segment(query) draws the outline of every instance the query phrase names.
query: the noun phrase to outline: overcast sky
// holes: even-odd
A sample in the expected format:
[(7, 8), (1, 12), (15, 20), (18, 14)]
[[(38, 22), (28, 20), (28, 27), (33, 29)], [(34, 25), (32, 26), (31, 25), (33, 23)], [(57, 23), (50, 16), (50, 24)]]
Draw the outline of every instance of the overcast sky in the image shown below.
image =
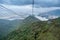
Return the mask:
[[(0, 0), (0, 5), (3, 5), (5, 7), (12, 10), (13, 11), (19, 15), (23, 17), (25, 17), (32, 14), (32, 0)], [(54, 10), (60, 9), (60, 0), (34, 0), (34, 5), (36, 6), (34, 7), (34, 15), (42, 14), (43, 13), (49, 12)], [(6, 10), (5, 9), (3, 11), (0, 10), (1, 12), (0, 14), (3, 13), (2, 15), (4, 15), (4, 16), (2, 16), (0, 15), (0, 17), (3, 19), (4, 18), (4, 19), (7, 18), (7, 19), (11, 17), (13, 18), (14, 17), (14, 18), (17, 17), (17, 18), (20, 18), (16, 15), (15, 17), (14, 15), (13, 16), (11, 12), (8, 13), (8, 11)], [(9, 16), (5, 16), (4, 14), (5, 14), (4, 12), (7, 12), (8, 13), (9, 14)], [(53, 15), (54, 17), (57, 17)], [(3, 11), (5, 11), (3, 12)], [(1, 8), (1, 7), (0, 7)], [(51, 17), (51, 16), (50, 16)], [(8, 17), (8, 18), (7, 18)], [(23, 19), (23, 18), (22, 19)]]
[[(36, 4), (40, 6), (60, 6), (60, 0), (34, 0), (35, 5)], [(19, 5), (27, 5), (32, 4), (32, 2), (33, 0), (0, 0), (0, 3), (6, 4)]]

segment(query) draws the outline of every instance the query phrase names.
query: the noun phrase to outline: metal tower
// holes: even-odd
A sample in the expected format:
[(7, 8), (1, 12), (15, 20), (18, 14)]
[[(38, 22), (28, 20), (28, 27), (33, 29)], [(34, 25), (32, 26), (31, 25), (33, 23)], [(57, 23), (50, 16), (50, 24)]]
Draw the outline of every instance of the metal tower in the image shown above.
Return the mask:
[(32, 15), (34, 15), (34, 0), (32, 0)]

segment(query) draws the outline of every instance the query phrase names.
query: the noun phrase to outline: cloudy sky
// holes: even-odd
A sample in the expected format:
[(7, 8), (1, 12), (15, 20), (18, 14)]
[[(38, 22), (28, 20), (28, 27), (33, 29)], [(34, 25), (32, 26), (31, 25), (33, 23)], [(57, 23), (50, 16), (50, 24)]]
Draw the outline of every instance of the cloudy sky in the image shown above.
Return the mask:
[[(60, 6), (60, 0), (34, 0), (35, 1), (33, 2), (39, 6), (44, 6), (42, 7), (47, 6), (49, 6), (47, 7), (52, 6)], [(19, 5), (27, 5), (32, 4), (33, 0), (1, 0), (0, 2), (6, 4)]]
[[(27, 16), (32, 14), (32, 2), (33, 0), (0, 0), (0, 9), (1, 13), (0, 11), (0, 20), (1, 18), (4, 19), (9, 19), (14, 18), (14, 19), (18, 18), (19, 20), (19, 16), (21, 20), (22, 19), (26, 17), (27, 17)], [(60, 0), (34, 0), (34, 13), (33, 12), (34, 15), (45, 14), (47, 12), (48, 12), (60, 9)], [(1, 5), (5, 7), (7, 7), (5, 8), (2, 8), (2, 11), (1, 9)], [(56, 17), (59, 17), (54, 15), (53, 14), (54, 19)], [(9, 11), (6, 10), (10, 9)], [(9, 8), (7, 9), (6, 8), (7, 8)], [(12, 11), (11, 12), (11, 10), (12, 10)], [(3, 13), (3, 11), (4, 11), (4, 12)], [(6, 17), (6, 15), (7, 15), (7, 16)], [(51, 17), (51, 16), (50, 15), (50, 17)], [(39, 17), (38, 16), (38, 18), (39, 18)], [(41, 17), (40, 16), (40, 18), (41, 18)]]

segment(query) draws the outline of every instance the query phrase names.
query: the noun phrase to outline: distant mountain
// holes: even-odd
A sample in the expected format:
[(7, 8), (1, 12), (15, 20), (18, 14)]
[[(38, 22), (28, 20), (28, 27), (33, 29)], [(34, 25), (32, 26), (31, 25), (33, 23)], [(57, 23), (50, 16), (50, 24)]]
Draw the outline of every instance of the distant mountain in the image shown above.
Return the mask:
[(10, 32), (19, 28), (18, 26), (19, 26), (22, 21), (23, 20), (14, 20), (12, 21), (8, 20), (0, 19), (0, 36), (1, 34), (0, 38), (4, 37), (5, 36), (10, 33)]
[(45, 14), (51, 15), (60, 16), (60, 9), (56, 9), (58, 10), (54, 10), (47, 13)]
[(56, 9), (58, 10), (55, 10), (48, 12), (37, 15), (40, 16), (45, 17), (49, 19), (52, 19), (60, 17), (60, 9)]
[[(34, 17), (34, 16), (30, 16), (28, 17), (24, 20), (22, 26), (21, 24), (20, 28), (14, 31), (7, 35), (9, 36), (6, 37), (2, 39), (4, 40), (47, 40), (45, 39), (50, 40), (60, 40), (60, 18), (50, 20), (46, 21), (41, 21)], [(26, 20), (26, 21), (25, 22), (25, 20)], [(30, 20), (31, 20), (31, 21), (30, 22)], [(33, 20), (34, 20), (34, 21), (33, 22)], [(36, 21), (37, 20), (39, 21)]]

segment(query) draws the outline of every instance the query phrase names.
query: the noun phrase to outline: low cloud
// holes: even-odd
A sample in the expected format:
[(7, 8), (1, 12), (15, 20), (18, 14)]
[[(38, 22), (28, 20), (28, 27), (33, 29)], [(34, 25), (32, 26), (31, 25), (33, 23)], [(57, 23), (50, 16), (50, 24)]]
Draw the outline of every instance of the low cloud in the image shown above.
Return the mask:
[(47, 21), (48, 19), (44, 17), (36, 16), (35, 17), (42, 21)]

